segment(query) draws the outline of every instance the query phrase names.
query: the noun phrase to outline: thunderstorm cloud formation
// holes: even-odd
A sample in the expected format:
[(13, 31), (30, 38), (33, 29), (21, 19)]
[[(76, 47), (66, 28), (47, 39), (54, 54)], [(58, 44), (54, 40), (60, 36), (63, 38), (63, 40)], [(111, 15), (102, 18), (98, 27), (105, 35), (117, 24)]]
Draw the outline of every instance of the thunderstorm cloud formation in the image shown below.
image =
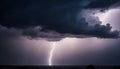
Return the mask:
[[(50, 57), (52, 64), (59, 65), (82, 65), (86, 64), (107, 65), (114, 65), (119, 64), (120, 66), (120, 38), (119, 40), (120, 34), (120, 0), (0, 0), (0, 65), (8, 64), (21, 65), (27, 64), (28, 65), (48, 65), (48, 61), (50, 50), (52, 53), (52, 57)], [(53, 51), (54, 49), (54, 53), (53, 55)]]
[(108, 38), (118, 38), (119, 36), (119, 31), (115, 30), (112, 30), (112, 26), (108, 22), (106, 25), (102, 25), (102, 23), (99, 19), (99, 18), (94, 16), (94, 14), (101, 12), (105, 12), (105, 11), (113, 8), (114, 7), (118, 7), (119, 0), (72, 0), (74, 1), (66, 0), (38, 0), (40, 1), (32, 0), (10, 0), (12, 1), (7, 0), (3, 0), (1, 5), (0, 6), (1, 10), (0, 15), (0, 38), (9, 37), (13, 37), (26, 36), (32, 38), (39, 38), (37, 37), (49, 39), (53, 38), (60, 39), (58, 38), (71, 37), (75, 37), (80, 38), (85, 37), (89, 37)]

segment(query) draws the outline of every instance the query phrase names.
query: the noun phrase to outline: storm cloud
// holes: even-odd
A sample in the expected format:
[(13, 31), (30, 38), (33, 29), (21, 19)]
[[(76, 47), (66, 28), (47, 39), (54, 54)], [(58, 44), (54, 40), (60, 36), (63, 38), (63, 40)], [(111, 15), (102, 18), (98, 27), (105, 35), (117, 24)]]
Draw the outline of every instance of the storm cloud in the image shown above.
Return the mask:
[[(82, 17), (83, 14), (82, 11), (87, 9), (91, 10), (95, 9), (100, 11), (109, 7), (117, 3), (119, 0), (97, 0), (76, 0), (72, 1), (66, 0), (67, 1), (55, 0), (50, 1), (48, 0), (42, 0), (38, 1), (28, 0), (23, 0), (19, 1), (13, 0), (9, 2), (8, 0), (4, 1), (3, 1), (1, 5), (1, 13), (0, 19), (1, 17), (0, 24), (1, 24), (0, 31), (0, 36), (8, 35), (15, 36), (23, 35), (34, 38), (37, 37), (51, 38), (55, 38), (74, 37), (78, 37), (80, 38), (84, 36), (89, 37), (109, 38), (118, 38), (119, 36), (119, 31), (111, 31), (112, 27), (109, 23), (105, 25), (101, 25), (101, 23), (97, 17), (95, 17), (91, 16), (90, 18), (88, 13), (88, 16), (86, 17)], [(89, 21), (87, 21), (87, 17), (89, 16)], [(7, 28), (2, 28), (5, 27)], [(86, 14), (85, 12), (84, 14)], [(91, 14), (93, 15), (95, 14)], [(5, 32), (2, 32), (3, 31)]]

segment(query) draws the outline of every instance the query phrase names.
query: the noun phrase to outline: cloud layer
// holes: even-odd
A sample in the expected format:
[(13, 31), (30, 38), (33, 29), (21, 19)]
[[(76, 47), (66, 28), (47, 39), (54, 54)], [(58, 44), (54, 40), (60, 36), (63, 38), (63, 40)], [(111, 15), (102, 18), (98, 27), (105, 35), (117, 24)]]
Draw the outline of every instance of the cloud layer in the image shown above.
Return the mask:
[[(2, 10), (0, 14), (3, 16), (0, 16), (1, 20), (0, 19), (1, 24), (0, 29), (0, 36), (11, 36), (22, 35), (29, 36), (33, 38), (35, 37), (54, 38), (74, 37), (93, 36), (93, 37), (108, 38), (118, 38), (119, 36), (119, 32), (117, 31), (113, 31), (111, 30), (112, 26), (109, 23), (105, 25), (101, 25), (101, 23), (98, 18), (93, 16), (94, 14), (95, 13), (90, 14), (81, 12), (84, 10), (85, 11), (89, 9), (90, 11), (88, 12), (94, 11), (96, 14), (96, 11), (103, 12), (100, 10), (104, 10), (120, 1), (118, 0), (96, 0), (80, 0), (68, 1), (70, 0), (63, 1), (59, 0), (55, 1), (55, 0), (50, 1), (48, 0), (32, 1), (24, 0), (26, 1), (20, 0), (22, 1), (18, 1), (12, 0), (8, 5), (8, 0), (4, 1), (3, 0), (3, 4), (1, 4), (2, 8), (1, 10)], [(88, 16), (85, 16), (86, 15)]]

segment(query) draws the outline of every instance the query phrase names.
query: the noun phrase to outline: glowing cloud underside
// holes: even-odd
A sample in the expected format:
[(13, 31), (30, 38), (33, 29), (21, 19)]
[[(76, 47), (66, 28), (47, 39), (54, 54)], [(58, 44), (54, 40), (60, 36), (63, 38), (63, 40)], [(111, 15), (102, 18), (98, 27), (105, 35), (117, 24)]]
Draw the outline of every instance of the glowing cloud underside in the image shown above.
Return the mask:
[(49, 58), (48, 62), (50, 63), (48, 63), (50, 67), (52, 64), (52, 60), (54, 51), (56, 46), (56, 42), (52, 42), (52, 47), (50, 51)]

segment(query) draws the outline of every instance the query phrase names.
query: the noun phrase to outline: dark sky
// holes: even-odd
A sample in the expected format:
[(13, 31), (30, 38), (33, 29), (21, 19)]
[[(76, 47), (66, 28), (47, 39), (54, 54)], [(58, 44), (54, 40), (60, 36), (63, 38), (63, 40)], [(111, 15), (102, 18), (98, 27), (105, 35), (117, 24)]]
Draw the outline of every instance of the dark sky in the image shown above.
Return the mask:
[[(38, 1), (28, 0), (22, 0), (18, 1), (14, 0), (10, 1), (9, 0), (5, 0), (1, 2), (1, 14), (0, 18), (1, 18), (0, 22), (2, 26), (8, 27), (12, 27), (21, 29), (24, 31), (25, 29), (30, 27), (41, 26), (41, 27), (40, 31), (45, 32), (49, 32), (50, 30), (61, 34), (65, 34), (82, 35), (91, 36), (100, 37), (105, 38), (103, 37), (109, 38), (113, 37), (114, 38), (118, 37), (118, 32), (116, 31), (111, 31), (112, 26), (109, 23), (105, 25), (101, 25), (101, 22), (99, 22), (99, 19), (93, 19), (97, 21), (94, 26), (90, 26), (91, 23), (87, 22), (85, 17), (80, 17), (82, 14), (82, 12), (80, 16), (79, 14), (79, 18), (78, 20), (78, 15), (82, 10), (87, 9), (92, 9), (90, 10), (96, 9), (100, 10), (101, 13), (103, 11), (109, 9), (109, 7), (119, 2), (119, 0), (108, 0), (110, 1), (104, 0), (76, 0), (72, 1), (66, 0), (67, 1), (55, 0), (50, 1), (48, 0), (42, 0)], [(29, 35), (33, 37), (37, 36), (39, 33), (39, 31), (33, 34), (27, 31), (26, 31), (21, 34), (30, 36)]]
[[(70, 58), (65, 57), (61, 55), (61, 58), (63, 58), (63, 61), (57, 57), (55, 59), (55, 64), (70, 64), (74, 65), (79, 64), (87, 64), (91, 63), (96, 64), (120, 64), (118, 57), (120, 57), (119, 52), (120, 47), (119, 46), (120, 29), (114, 30), (113, 31), (114, 27), (118, 28), (120, 24), (120, 20), (118, 18), (114, 19), (111, 17), (119, 17), (120, 13), (113, 14), (109, 14), (112, 16), (108, 16), (104, 17), (109, 21), (105, 21), (101, 20), (102, 16), (99, 15), (98, 17), (93, 15), (100, 13), (106, 13), (110, 10), (115, 9), (117, 8), (119, 12), (120, 10), (120, 0), (38, 0), (1, 0), (0, 5), (0, 64), (39, 64), (46, 65), (47, 63), (48, 56), (50, 49), (49, 45), (50, 45), (49, 41), (63, 41), (64, 45), (60, 44), (58, 44), (64, 46), (67, 44), (66, 41), (69, 42), (70, 39), (73, 42), (76, 42), (75, 46), (76, 52), (73, 52), (73, 53)], [(94, 46), (102, 46), (102, 48), (106, 47), (107, 46), (108, 48), (103, 51), (98, 52), (96, 56), (95, 56), (93, 51), (97, 52), (95, 48), (85, 49), (86, 52), (80, 53), (81, 51), (77, 50), (80, 45), (84, 44), (81, 46), (86, 46), (88, 45), (84, 45), (89, 43), (87, 38), (93, 39), (93, 46), (95, 44), (97, 45)], [(79, 44), (79, 39), (84, 40), (85, 38), (85, 43), (84, 43)], [(104, 43), (102, 44), (96, 44), (96, 42), (97, 41), (103, 41)], [(94, 57), (92, 58), (88, 58), (84, 59), (80, 56), (85, 57)], [(64, 38), (65, 38), (68, 37), (70, 38), (64, 42)], [(73, 37), (77, 39), (78, 40), (73, 40), (71, 39)], [(91, 49), (90, 53), (87, 52)], [(110, 22), (108, 23), (103, 23), (105, 22)], [(110, 45), (111, 49), (108, 46)], [(111, 45), (108, 43), (112, 43)], [(60, 55), (59, 53), (56, 55)], [(103, 57), (101, 56), (105, 56), (105, 58)], [(60, 51), (62, 50), (61, 48)], [(107, 54), (108, 56), (105, 55)]]

